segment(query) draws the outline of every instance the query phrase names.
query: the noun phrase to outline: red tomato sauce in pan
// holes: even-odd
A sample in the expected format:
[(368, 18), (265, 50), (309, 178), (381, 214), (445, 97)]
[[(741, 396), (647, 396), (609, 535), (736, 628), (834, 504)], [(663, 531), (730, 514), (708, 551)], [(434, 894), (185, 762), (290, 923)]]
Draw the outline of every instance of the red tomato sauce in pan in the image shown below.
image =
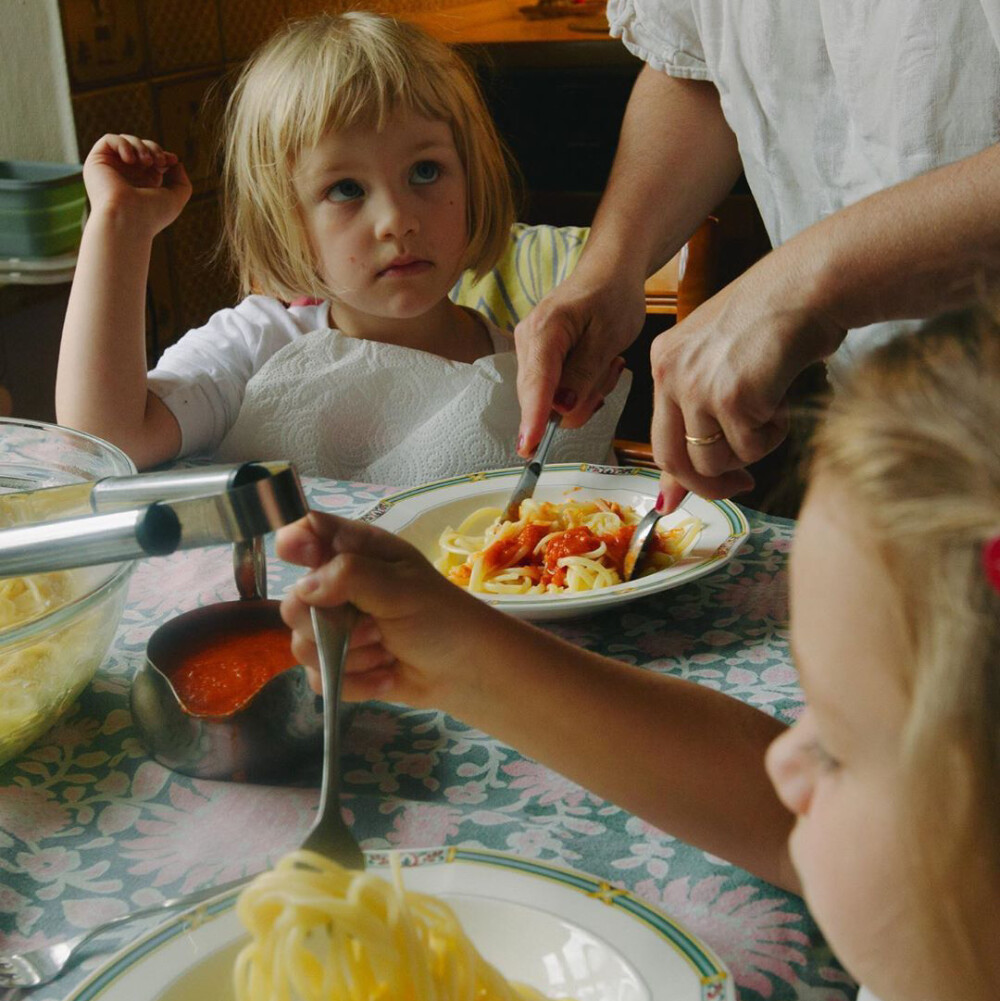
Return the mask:
[(187, 649), (181, 658), (166, 672), (184, 708), (192, 715), (223, 716), (233, 713), (246, 703), (274, 676), (295, 665), (297, 661), (291, 650), (291, 633), (285, 626), (264, 625), (237, 632), (229, 632), (206, 636), (197, 646)]

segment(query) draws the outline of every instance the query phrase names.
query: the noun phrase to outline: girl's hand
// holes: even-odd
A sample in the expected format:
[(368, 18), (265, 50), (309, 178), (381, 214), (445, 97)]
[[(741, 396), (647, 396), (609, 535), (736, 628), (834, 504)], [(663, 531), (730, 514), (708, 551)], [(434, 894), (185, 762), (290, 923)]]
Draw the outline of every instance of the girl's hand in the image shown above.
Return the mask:
[(83, 174), (92, 214), (121, 211), (127, 214), (129, 225), (147, 230), (150, 236), (154, 236), (177, 218), (191, 195), (192, 187), (185, 170), (175, 154), (164, 150), (153, 141), (140, 139), (134, 136), (109, 134), (102, 137), (91, 150), (84, 164)]
[(350, 520), (313, 511), (305, 518), (277, 533), (277, 555), (283, 560), (313, 568), (281, 602), (282, 619), (293, 629), (292, 651), (309, 670), (312, 686), (319, 691), (318, 663), (309, 606), (334, 606), (349, 602), (362, 614), (352, 634), (344, 681), (344, 697), (351, 702), (377, 698), (423, 707), (448, 708), (466, 704), (462, 693), (475, 685), (475, 673), (483, 662), (484, 633), (505, 625), (503, 617), (444, 578), (415, 548), (390, 533)]

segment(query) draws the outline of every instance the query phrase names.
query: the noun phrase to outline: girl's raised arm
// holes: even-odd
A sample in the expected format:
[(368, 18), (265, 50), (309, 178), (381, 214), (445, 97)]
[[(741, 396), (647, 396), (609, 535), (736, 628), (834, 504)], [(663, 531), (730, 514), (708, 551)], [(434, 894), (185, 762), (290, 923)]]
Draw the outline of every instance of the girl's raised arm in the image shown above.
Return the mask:
[(153, 237), (178, 217), (191, 194), (191, 184), (178, 158), (151, 141), (125, 135), (106, 135), (96, 143), (84, 163), (84, 178), (90, 205), (62, 334), (56, 382), (56, 410), (58, 422), (100, 436), (123, 448), (141, 469), (175, 457), (180, 447), (180, 428), (166, 406), (147, 389), (145, 335), (145, 295)]

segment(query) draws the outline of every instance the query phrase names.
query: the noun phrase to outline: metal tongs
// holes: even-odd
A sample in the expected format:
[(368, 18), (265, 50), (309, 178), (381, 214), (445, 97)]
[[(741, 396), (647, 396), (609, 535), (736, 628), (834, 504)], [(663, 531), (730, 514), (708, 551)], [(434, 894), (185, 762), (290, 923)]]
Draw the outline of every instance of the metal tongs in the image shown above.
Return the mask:
[(21, 524), (0, 531), (0, 578), (130, 560), (216, 544), (235, 543), (237, 579), (241, 594), (261, 597), (263, 553), (260, 537), (304, 516), (309, 509), (295, 467), (288, 462), (251, 462), (240, 464), (141, 474), (3, 495), (4, 506)]

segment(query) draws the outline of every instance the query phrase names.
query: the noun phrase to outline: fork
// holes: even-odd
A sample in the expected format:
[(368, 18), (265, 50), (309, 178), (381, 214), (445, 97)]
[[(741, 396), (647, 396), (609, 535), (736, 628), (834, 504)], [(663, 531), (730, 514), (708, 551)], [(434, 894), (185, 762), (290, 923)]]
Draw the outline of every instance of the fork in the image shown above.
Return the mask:
[(332, 608), (311, 607), (311, 617), (317, 644), (323, 692), (324, 734), (324, 756), (319, 805), (316, 818), (301, 847), (326, 856), (349, 869), (362, 870), (365, 865), (363, 852), (342, 818), (340, 810), (340, 732), (339, 710), (344, 664), (356, 611), (351, 605)]
[(253, 876), (247, 876), (219, 885), (208, 887), (121, 915), (72, 937), (32, 950), (16, 953), (0, 953), (0, 990), (11, 988), (31, 988), (48, 984), (63, 971), (72, 958), (85, 943), (119, 925), (166, 910), (193, 905), (224, 893), (249, 881)]

